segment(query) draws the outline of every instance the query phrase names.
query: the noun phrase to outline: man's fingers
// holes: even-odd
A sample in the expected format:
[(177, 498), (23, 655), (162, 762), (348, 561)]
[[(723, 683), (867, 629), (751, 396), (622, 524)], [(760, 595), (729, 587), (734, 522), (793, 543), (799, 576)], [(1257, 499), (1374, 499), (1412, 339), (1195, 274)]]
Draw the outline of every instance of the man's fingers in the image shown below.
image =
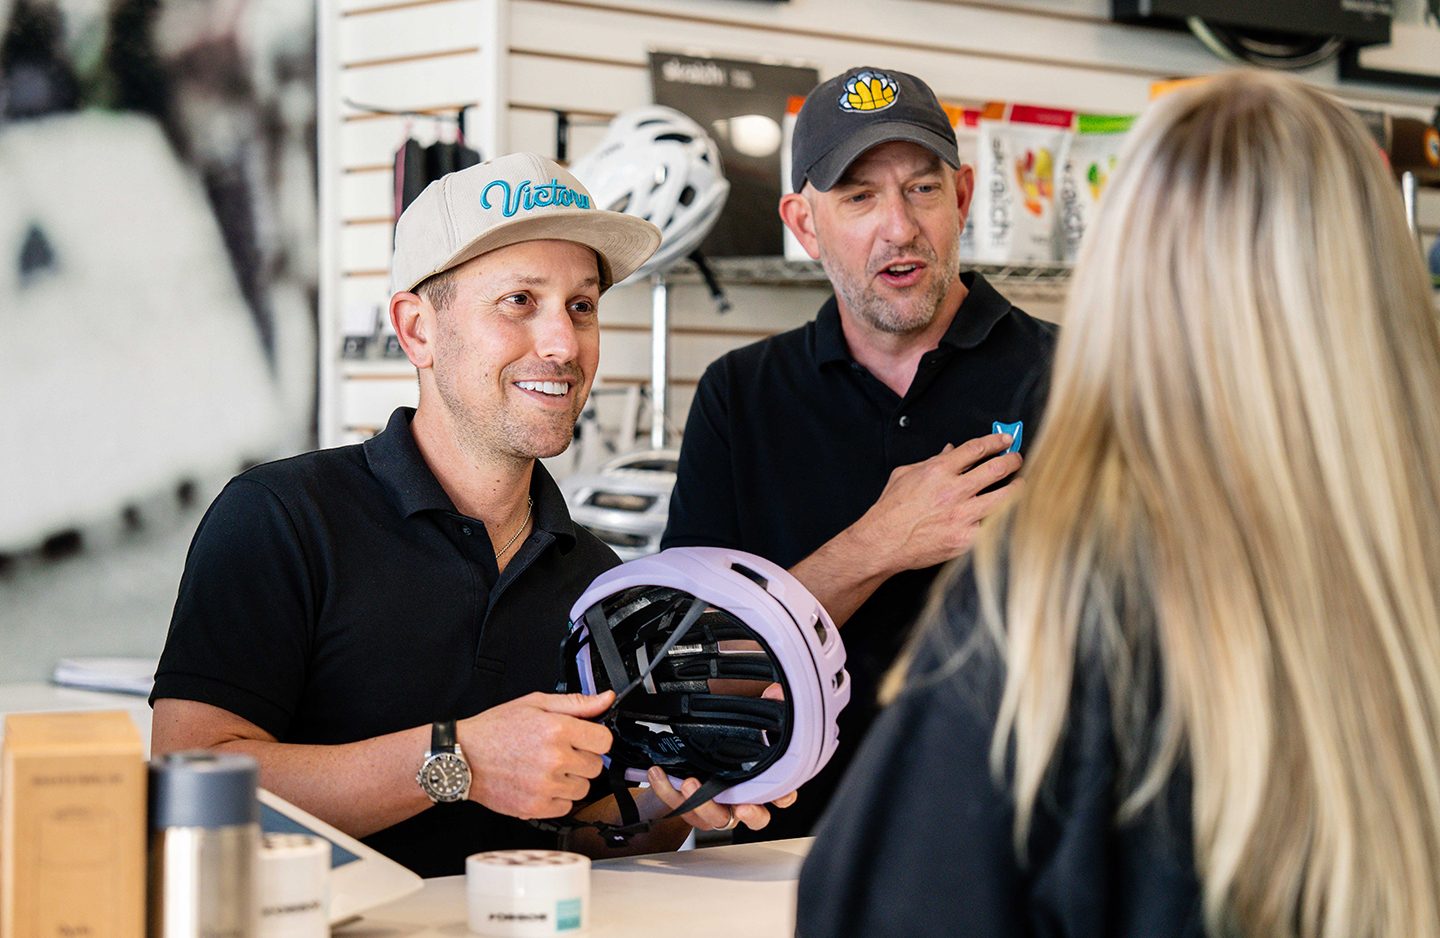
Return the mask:
[(537, 693), (530, 695), (536, 706), (549, 712), (563, 714), (585, 719), (602, 716), (614, 701), (614, 692), (609, 689), (597, 695), (587, 695), (578, 693), (562, 694), (549, 694)]
[(583, 779), (591, 779), (597, 777), (604, 768), (604, 762), (598, 754), (572, 749), (567, 758), (563, 759), (560, 768), (562, 774)]
[(743, 824), (753, 830), (760, 830), (768, 824), (771, 818), (770, 813), (764, 806), (753, 804), (738, 804), (731, 807), (738, 822)]
[[(652, 792), (672, 810), (680, 806), (702, 786), (695, 778), (686, 778), (677, 790), (670, 782), (663, 770), (658, 767), (653, 767), (646, 773)], [(731, 816), (727, 807), (710, 801), (681, 816), (685, 821), (697, 829), (717, 829), (727, 826)]]
[(591, 788), (589, 778), (572, 775), (566, 775), (556, 782), (553, 794), (557, 797), (567, 799), (572, 802), (577, 802), (585, 798)]
[(609, 728), (592, 720), (605, 713), (614, 700), (614, 691), (607, 690), (597, 695), (533, 693), (525, 699), (541, 710), (561, 717), (559, 729), (554, 732), (565, 734), (556, 741), (563, 740), (575, 749), (598, 755), (608, 752), (613, 740)]
[(613, 741), (612, 731), (600, 724), (581, 720), (576, 722), (569, 729), (571, 733), (571, 744), (575, 749), (597, 755), (602, 755), (608, 752)]
[(976, 521), (980, 521), (992, 514), (1009, 499), (1017, 495), (1023, 489), (1024, 483), (1022, 479), (1014, 479), (1003, 486), (992, 491), (975, 496), (969, 501), (970, 511)]
[[(771, 819), (771, 814), (766, 806), (753, 804), (721, 805), (711, 801), (682, 816), (691, 826), (700, 829), (728, 829), (741, 823), (753, 830), (759, 830), (767, 826)], [(670, 809), (674, 810), (702, 786), (695, 778), (686, 778), (677, 791), (660, 767), (653, 767), (646, 773), (652, 792)], [(772, 802), (779, 807), (787, 807), (796, 801), (796, 793), (792, 792)]]
[(647, 773), (647, 779), (654, 794), (671, 809), (679, 806), (684, 800), (684, 796), (677, 792), (664, 771), (658, 767), (651, 767)]
[[(681, 816), (691, 825), (699, 829), (717, 829), (725, 827), (731, 817), (728, 808), (716, 804), (712, 801), (708, 801)], [(702, 784), (695, 778), (686, 778), (681, 785), (678, 791), (686, 800), (700, 790)]]
[(973, 480), (978, 490), (982, 489), (1018, 472), (1024, 460), (1018, 453), (1003, 453), (987, 459), (973, 466), (962, 475), (968, 480)]
[(990, 434), (985, 436), (971, 439), (949, 450), (943, 450), (936, 458), (940, 459), (950, 468), (957, 473), (964, 472), (983, 460), (1002, 452), (1010, 446), (1013, 438), (1008, 434)]
[(566, 800), (559, 798), (551, 798), (538, 811), (528, 816), (535, 818), (544, 818), (561, 817), (569, 814), (573, 807), (573, 800)]

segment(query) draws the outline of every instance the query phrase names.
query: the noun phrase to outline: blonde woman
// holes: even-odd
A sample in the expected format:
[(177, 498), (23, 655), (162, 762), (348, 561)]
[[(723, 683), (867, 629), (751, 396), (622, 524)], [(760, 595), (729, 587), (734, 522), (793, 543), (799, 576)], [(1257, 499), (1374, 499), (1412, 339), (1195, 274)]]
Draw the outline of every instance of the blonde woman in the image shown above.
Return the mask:
[(1025, 464), (1026, 493), (981, 538), (970, 569), (957, 570), (937, 592), (902, 690), (870, 738), (822, 827), (800, 880), (800, 935), (1290, 936), (1396, 938), (1440, 935), (1440, 367), (1440, 328), (1394, 184), (1358, 119), (1322, 93), (1274, 73), (1235, 72), (1161, 100), (1136, 128), (1078, 264), (1051, 385), (1046, 434)]

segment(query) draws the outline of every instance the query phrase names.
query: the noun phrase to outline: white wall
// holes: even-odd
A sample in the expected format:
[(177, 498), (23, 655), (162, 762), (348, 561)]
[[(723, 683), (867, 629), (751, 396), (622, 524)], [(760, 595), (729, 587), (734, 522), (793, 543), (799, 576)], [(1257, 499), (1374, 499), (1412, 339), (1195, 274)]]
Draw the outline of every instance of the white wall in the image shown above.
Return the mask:
[[(1139, 112), (1156, 79), (1217, 71), (1225, 66), (1188, 34), (1108, 23), (1109, 0), (1022, 0), (1013, 3), (922, 0), (628, 0), (619, 3), (588, 0), (332, 0), (321, 15), (332, 61), (329, 142), (322, 170), (332, 187), (326, 232), (334, 243), (322, 316), (328, 316), (327, 348), (339, 349), (332, 323), (349, 304), (384, 303), (390, 232), (390, 160), (407, 127), (405, 119), (359, 115), (338, 104), (340, 96), (395, 109), (449, 109), (476, 103), (469, 129), (485, 155), (521, 149), (554, 155), (555, 108), (595, 122), (572, 128), (571, 156), (583, 154), (599, 140), (605, 120), (623, 109), (650, 101), (647, 53), (651, 48), (814, 65), (824, 78), (861, 63), (900, 68), (925, 78), (942, 98), (1015, 100), (1103, 112)], [(720, 318), (698, 285), (672, 289), (672, 413), (681, 425), (697, 378), (710, 360), (730, 348), (806, 321), (826, 294), (816, 287), (731, 287), (735, 310)], [(333, 442), (378, 426), (395, 402), (414, 398), (413, 372), (392, 363), (345, 365), (337, 393), (326, 397), (321, 439)], [(624, 287), (606, 295), (600, 382), (641, 382), (648, 375), (650, 298), (645, 287)], [(1351, 102), (1427, 118), (1436, 96), (1339, 82), (1332, 64), (1304, 74)], [(1007, 287), (1015, 301), (1039, 315), (1058, 316), (1056, 296)], [(1440, 227), (1440, 192), (1424, 194), (1421, 220), (1429, 241)], [(434, 133), (424, 120), (410, 123), (417, 135)]]

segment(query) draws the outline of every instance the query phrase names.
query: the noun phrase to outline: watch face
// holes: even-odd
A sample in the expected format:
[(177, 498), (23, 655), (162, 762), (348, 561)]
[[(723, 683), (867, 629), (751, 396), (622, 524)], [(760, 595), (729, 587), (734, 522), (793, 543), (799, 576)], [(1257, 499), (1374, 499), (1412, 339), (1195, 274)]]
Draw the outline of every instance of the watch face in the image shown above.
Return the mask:
[(469, 766), (460, 755), (452, 752), (441, 752), (429, 756), (421, 768), (418, 779), (421, 786), (432, 799), (438, 802), (452, 802), (464, 799), (468, 791), (471, 780)]

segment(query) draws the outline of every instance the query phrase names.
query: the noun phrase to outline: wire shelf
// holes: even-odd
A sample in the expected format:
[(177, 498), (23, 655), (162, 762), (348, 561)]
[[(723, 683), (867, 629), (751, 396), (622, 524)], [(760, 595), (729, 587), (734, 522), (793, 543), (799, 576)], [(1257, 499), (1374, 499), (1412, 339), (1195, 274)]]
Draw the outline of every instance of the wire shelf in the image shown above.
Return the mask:
[[(819, 262), (789, 260), (779, 257), (723, 257), (706, 259), (720, 281), (727, 284), (769, 286), (814, 286), (829, 283)], [(983, 264), (962, 262), (962, 268), (976, 270), (997, 286), (1031, 287), (1063, 294), (1072, 269), (1066, 264)], [(666, 274), (667, 280), (675, 284), (687, 284), (701, 282), (697, 267), (688, 261), (681, 261)]]

